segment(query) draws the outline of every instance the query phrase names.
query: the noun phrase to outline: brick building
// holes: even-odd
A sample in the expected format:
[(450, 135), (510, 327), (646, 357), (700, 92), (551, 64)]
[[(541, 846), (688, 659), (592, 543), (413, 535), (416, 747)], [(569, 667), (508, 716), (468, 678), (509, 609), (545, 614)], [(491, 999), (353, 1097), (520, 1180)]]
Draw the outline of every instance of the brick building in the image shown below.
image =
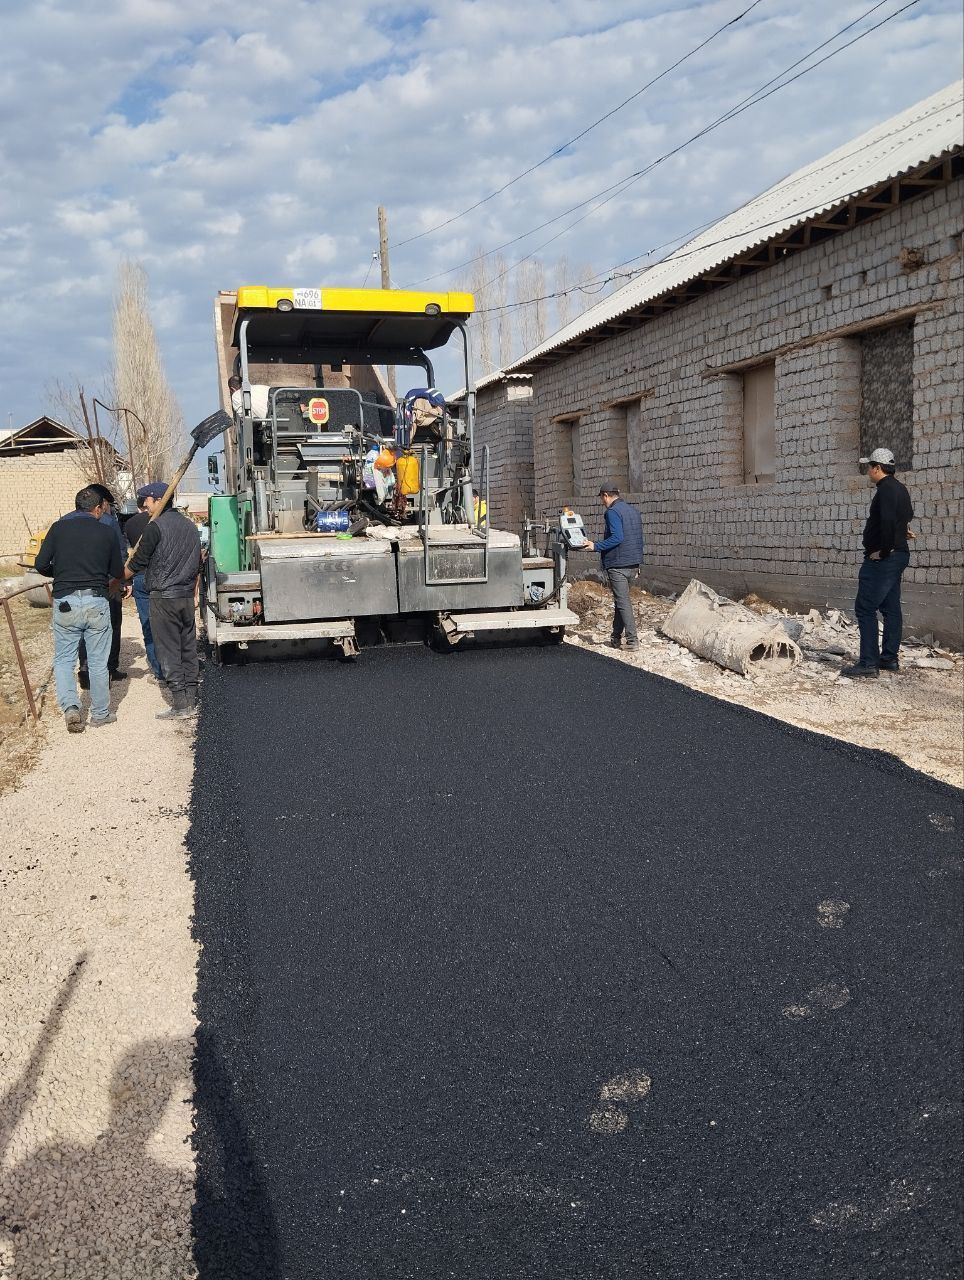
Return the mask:
[(492, 505), (496, 523), (511, 526), (521, 504), (541, 514), (571, 503), (599, 528), (599, 482), (613, 478), (642, 513), (647, 542), (644, 582), (655, 589), (679, 589), (693, 575), (736, 597), (751, 590), (792, 607), (852, 606), (861, 532), (872, 491), (856, 459), (877, 445), (892, 447), (914, 501), (917, 538), (903, 586), (908, 624), (961, 641), (964, 330), (962, 326), (962, 176), (962, 85), (957, 83), (784, 180), (588, 311), (478, 389), (478, 439), (492, 450)]
[(89, 443), (66, 426), (49, 417), (43, 416), (23, 427), (0, 434), (0, 558), (13, 558), (22, 555), (29, 535), (47, 527), (61, 515), (74, 509), (75, 495), (88, 481), (93, 472)]

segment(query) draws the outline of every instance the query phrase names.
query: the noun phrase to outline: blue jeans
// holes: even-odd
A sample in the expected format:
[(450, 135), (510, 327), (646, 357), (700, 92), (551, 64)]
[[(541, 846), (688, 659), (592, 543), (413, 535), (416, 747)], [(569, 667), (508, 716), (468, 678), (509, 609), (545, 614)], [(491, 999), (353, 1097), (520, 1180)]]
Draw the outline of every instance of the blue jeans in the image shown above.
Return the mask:
[[(860, 663), (877, 667), (882, 662), (896, 663), (902, 634), (902, 617), (900, 593), (901, 576), (909, 561), (909, 552), (895, 551), (882, 560), (864, 559), (859, 572), (855, 611), (860, 634)], [(882, 648), (880, 643), (877, 616), (879, 610), (884, 622)]]
[(112, 636), (112, 629), (108, 599), (87, 591), (79, 591), (53, 600), (52, 624), (54, 641), (54, 672), (58, 701), (62, 711), (79, 706), (80, 702), (75, 676), (75, 670), (81, 638), (85, 641), (88, 659), (91, 717), (97, 721), (109, 715), (109, 684), (108, 665)]
[(161, 678), (160, 666), (156, 655), (150, 619), (150, 596), (146, 586), (144, 573), (138, 573), (133, 579), (133, 597), (140, 621), (148, 663), (155, 677)]

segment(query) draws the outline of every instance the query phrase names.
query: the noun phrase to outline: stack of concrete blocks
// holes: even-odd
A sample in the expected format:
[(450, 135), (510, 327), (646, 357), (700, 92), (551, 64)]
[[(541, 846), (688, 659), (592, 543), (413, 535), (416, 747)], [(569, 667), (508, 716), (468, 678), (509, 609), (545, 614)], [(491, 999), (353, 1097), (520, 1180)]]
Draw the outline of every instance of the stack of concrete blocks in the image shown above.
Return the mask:
[[(917, 538), (904, 582), (905, 614), (913, 626), (961, 641), (962, 521), (961, 493), (964, 342), (960, 179), (823, 242), (788, 257), (626, 332), (533, 371), (531, 406), (535, 507), (550, 512), (570, 503), (590, 516), (591, 533), (602, 529), (597, 490), (603, 480), (625, 478), (625, 496), (641, 509), (648, 547), (644, 581), (656, 590), (678, 590), (695, 575), (729, 596), (752, 591), (791, 607), (852, 607), (862, 528), (873, 492), (860, 470), (860, 333), (831, 336), (842, 327), (913, 321), (913, 469), (901, 475), (913, 497)], [(776, 464), (772, 481), (744, 483), (742, 371), (726, 367), (775, 359)], [(508, 429), (495, 386), (480, 402), (480, 436), (494, 445)], [(517, 417), (505, 446), (515, 459), (522, 450)]]

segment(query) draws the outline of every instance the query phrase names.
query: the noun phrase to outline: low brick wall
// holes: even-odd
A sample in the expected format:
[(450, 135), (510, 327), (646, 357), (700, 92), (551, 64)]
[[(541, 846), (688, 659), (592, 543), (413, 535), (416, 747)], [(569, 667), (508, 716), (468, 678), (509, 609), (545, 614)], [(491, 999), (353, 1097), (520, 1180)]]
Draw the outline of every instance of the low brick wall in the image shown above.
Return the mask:
[(22, 555), (28, 538), (28, 528), (35, 533), (74, 508), (75, 495), (88, 481), (82, 466), (86, 459), (83, 450), (70, 449), (29, 455), (0, 455), (0, 557)]

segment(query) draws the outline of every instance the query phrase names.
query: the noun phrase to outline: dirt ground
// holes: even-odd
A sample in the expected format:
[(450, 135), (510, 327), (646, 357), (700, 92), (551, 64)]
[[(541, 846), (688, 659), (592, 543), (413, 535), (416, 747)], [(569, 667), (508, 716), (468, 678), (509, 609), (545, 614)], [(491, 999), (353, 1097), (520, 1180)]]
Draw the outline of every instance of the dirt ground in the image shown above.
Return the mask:
[[(46, 739), (46, 726), (42, 713), (39, 724), (34, 723), (29, 711), (21, 676), (5, 618), (0, 612), (0, 796), (10, 789), (34, 763)], [(41, 708), (48, 688), (52, 691), (52, 650), (49, 609), (32, 608), (23, 595), (10, 601), (11, 612), (32, 687)]]
[[(40, 731), (18, 724), (24, 698), (16, 675), (19, 708), (3, 699), (7, 790), (0, 798), (0, 823), (8, 836), (0, 850), (0, 896), (4, 902), (5, 962), (0, 968), (0, 1280), (188, 1280), (196, 1274), (191, 1257), (190, 1216), (194, 1190), (191, 1095), (196, 947), (191, 936), (193, 894), (184, 845), (193, 762), (192, 723), (156, 724), (153, 713), (164, 708), (159, 687), (149, 679), (135, 612), (127, 606), (121, 656), (130, 678), (111, 689), (117, 724), (69, 736), (50, 689)], [(25, 624), (31, 654), (50, 656), (49, 610), (37, 610)]]
[[(839, 669), (857, 656), (857, 627), (836, 611), (822, 617), (809, 644), (806, 632), (799, 640), (805, 661), (786, 674), (752, 679), (722, 669), (659, 634), (658, 629), (673, 607), (674, 600), (635, 589), (631, 590), (639, 626), (640, 649), (633, 652), (608, 648), (612, 616), (612, 593), (597, 582), (586, 580), (572, 585), (569, 603), (582, 621), (567, 637), (567, 643), (599, 648), (607, 656), (805, 728), (862, 746), (892, 753), (913, 768), (961, 788), (964, 784), (964, 665), (961, 654), (910, 641), (901, 652), (902, 671), (893, 675), (884, 672), (877, 681), (841, 680)], [(791, 631), (807, 622), (803, 615), (789, 615), (754, 597), (746, 602), (762, 615), (778, 615), (790, 624)]]

